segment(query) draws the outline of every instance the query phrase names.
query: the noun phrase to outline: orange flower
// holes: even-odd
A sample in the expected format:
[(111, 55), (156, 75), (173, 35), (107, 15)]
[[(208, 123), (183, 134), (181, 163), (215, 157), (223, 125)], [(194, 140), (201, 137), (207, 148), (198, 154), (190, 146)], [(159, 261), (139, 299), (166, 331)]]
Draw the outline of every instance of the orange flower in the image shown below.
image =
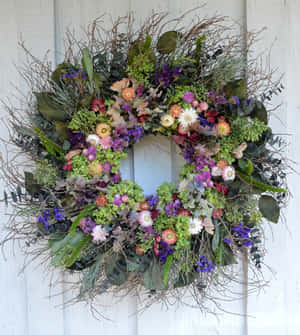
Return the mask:
[(101, 163), (99, 162), (94, 161), (89, 164), (88, 171), (90, 175), (95, 176), (101, 174), (103, 172), (103, 168)]
[(224, 159), (222, 159), (218, 161), (217, 166), (218, 168), (222, 169), (227, 166), (228, 166), (228, 162)]
[(99, 137), (104, 138), (108, 137), (108, 135), (109, 137), (111, 132), (111, 128), (108, 124), (104, 123), (101, 123), (96, 126), (96, 133)]
[(102, 207), (104, 207), (106, 204), (108, 200), (107, 199), (105, 195), (100, 195), (96, 197), (96, 205)]
[(136, 254), (140, 255), (144, 254), (144, 250), (140, 247), (142, 246), (136, 246)]
[(141, 202), (139, 204), (139, 208), (141, 211), (145, 210), (149, 210), (150, 206), (149, 208), (149, 203), (146, 201)]
[(171, 115), (174, 117), (178, 117), (181, 114), (182, 110), (182, 109), (179, 105), (175, 104), (170, 108)]
[(174, 230), (169, 228), (169, 229), (164, 230), (162, 233), (162, 238), (167, 244), (171, 245), (176, 243), (177, 239), (177, 237), (174, 231)]
[(125, 88), (122, 93), (122, 97), (123, 97), (125, 101), (132, 101), (136, 96), (135, 92), (133, 88)]
[(228, 123), (225, 121), (219, 121), (216, 126), (217, 131), (219, 136), (226, 136), (230, 133), (231, 129), (229, 123)]

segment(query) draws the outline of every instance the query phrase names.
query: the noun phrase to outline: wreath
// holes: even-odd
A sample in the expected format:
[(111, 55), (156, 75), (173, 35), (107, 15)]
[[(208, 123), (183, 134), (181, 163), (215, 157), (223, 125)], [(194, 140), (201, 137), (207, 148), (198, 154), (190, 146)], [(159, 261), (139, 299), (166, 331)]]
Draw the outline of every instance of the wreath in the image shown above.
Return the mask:
[[(260, 60), (251, 55), (251, 43), (256, 41), (257, 33), (248, 33), (249, 48), (245, 51), (240, 44), (240, 35), (232, 34), (236, 26), (225, 18), (218, 16), (202, 19), (195, 17), (189, 27), (179, 28), (187, 14), (173, 21), (166, 21), (166, 14), (155, 13), (135, 32), (132, 14), (115, 21), (111, 30), (102, 29), (102, 21), (96, 21), (88, 28), (86, 41), (78, 41), (69, 31), (64, 61), (53, 71), (51, 63), (39, 61), (21, 44), (29, 57), (28, 66), (21, 70), (32, 91), (21, 113), (14, 105), (7, 105), (10, 115), (11, 145), (19, 150), (18, 159), (26, 154), (24, 178), (17, 168), (20, 164), (10, 159), (2, 161), (9, 188), (4, 194), (6, 203), (10, 200), (14, 206), (8, 239), (22, 239), (31, 255), (50, 254), (52, 266), (82, 273), (78, 284), (80, 300), (88, 300), (105, 291), (141, 288), (151, 293), (144, 299), (161, 300), (172, 294), (182, 300), (181, 287), (189, 288), (199, 306), (210, 285), (226, 285), (235, 279), (231, 265), (246, 255), (248, 264), (259, 273), (263, 255), (263, 219), (277, 223), (286, 198), (286, 173), (288, 166), (282, 156), (283, 140), (274, 134), (268, 124), (268, 108), (272, 95), (281, 91), (280, 81), (273, 79), (273, 72), (267, 73), (259, 68)], [(175, 142), (185, 161), (181, 169), (176, 183), (162, 183), (154, 194), (147, 196), (136, 182), (122, 179), (120, 165), (135, 144), (148, 135), (163, 135)], [(165, 27), (172, 24), (175, 28), (166, 32)], [(32, 248), (41, 243), (45, 248)]]

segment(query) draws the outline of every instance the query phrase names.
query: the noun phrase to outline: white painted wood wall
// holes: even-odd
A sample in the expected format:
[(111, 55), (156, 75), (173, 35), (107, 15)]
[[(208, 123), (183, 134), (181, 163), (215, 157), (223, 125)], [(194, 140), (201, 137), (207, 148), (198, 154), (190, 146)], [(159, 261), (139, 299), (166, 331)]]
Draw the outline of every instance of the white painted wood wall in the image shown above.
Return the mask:
[[(42, 269), (31, 266), (22, 274), (18, 275), (23, 263), (22, 255), (18, 252), (14, 254), (8, 249), (6, 261), (0, 256), (0, 335), (55, 335), (104, 334), (144, 335), (153, 334), (176, 335), (216, 334), (229, 335), (258, 335), (262, 334), (283, 335), (300, 335), (300, 273), (299, 256), (300, 224), (299, 220), (300, 186), (299, 176), (290, 175), (290, 184), (293, 197), (286, 212), (288, 231), (282, 223), (274, 228), (274, 234), (267, 230), (267, 247), (269, 251), (265, 261), (275, 271), (275, 276), (266, 272), (266, 277), (271, 280), (270, 286), (256, 296), (228, 303), (223, 307), (241, 315), (220, 314), (218, 318), (202, 315), (198, 311), (185, 308), (161, 310), (160, 306), (154, 306), (141, 315), (134, 314), (139, 307), (139, 302), (133, 297), (126, 299), (107, 311), (106, 315), (115, 321), (98, 322), (90, 315), (87, 307), (83, 305), (73, 306), (67, 309), (60, 308), (70, 297), (71, 293), (49, 299), (49, 279)], [(23, 56), (17, 46), (18, 39), (22, 36), (34, 54), (41, 57), (49, 48), (53, 62), (59, 62), (63, 48), (62, 37), (66, 28), (71, 27), (78, 31), (93, 19), (106, 12), (114, 16), (123, 15), (129, 10), (134, 10), (137, 18), (141, 20), (153, 10), (166, 10), (176, 15), (203, 2), (195, 0), (25, 0), (0, 0), (0, 98), (14, 94), (9, 82), (19, 85), (21, 81), (12, 63), (21, 62)], [(210, 0), (203, 11), (203, 15), (218, 13), (230, 16), (246, 25), (248, 29), (255, 29), (267, 26), (268, 30), (257, 47), (257, 52), (269, 45), (277, 37), (272, 56), (272, 66), (277, 66), (285, 73), (284, 82), (286, 89), (280, 98), (284, 102), (278, 114), (282, 122), (273, 117), (273, 124), (277, 131), (291, 134), (289, 154), (292, 159), (299, 161), (300, 153), (300, 107), (299, 101), (300, 51), (299, 34), (300, 0)], [(127, 161), (123, 167), (124, 174), (129, 178), (134, 179), (143, 186), (146, 192), (152, 192), (163, 180), (170, 180), (176, 173), (179, 161), (173, 154), (175, 149), (168, 141), (145, 139), (142, 144), (136, 146), (133, 161)], [(108, 296), (102, 301), (108, 305), (113, 299)], [(1, 117), (5, 117), (4, 111), (0, 109)], [(1, 219), (1, 224), (5, 222), (4, 215)], [(153, 156), (157, 162), (154, 166)], [(235, 287), (238, 291), (243, 288)], [(248, 317), (242, 315), (247, 313)]]

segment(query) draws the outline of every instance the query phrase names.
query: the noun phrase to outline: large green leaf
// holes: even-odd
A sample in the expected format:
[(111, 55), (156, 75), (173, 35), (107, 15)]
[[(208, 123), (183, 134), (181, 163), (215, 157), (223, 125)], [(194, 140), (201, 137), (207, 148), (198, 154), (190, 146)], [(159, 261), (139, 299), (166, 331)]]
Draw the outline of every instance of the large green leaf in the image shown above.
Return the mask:
[(198, 274), (197, 272), (193, 271), (194, 272), (184, 273), (180, 272), (177, 279), (174, 284), (174, 288), (178, 288), (190, 285), (192, 283), (193, 283), (196, 278)]
[(105, 271), (107, 278), (112, 285), (116, 285), (119, 286), (121, 285), (127, 280), (128, 276), (126, 260), (125, 260), (124, 256), (116, 253), (113, 253), (107, 257), (105, 261)]
[(240, 98), (246, 98), (247, 96), (247, 90), (246, 83), (245, 79), (237, 79), (239, 80), (232, 81), (225, 85), (227, 86), (223, 87), (227, 97), (229, 97), (236, 96)]
[(157, 261), (153, 261), (153, 262), (144, 274), (144, 284), (145, 288), (152, 290), (163, 290), (167, 289), (166, 285), (164, 283), (164, 274), (163, 267)]
[(35, 92), (34, 95), (36, 96), (38, 109), (41, 114), (46, 120), (51, 121), (66, 121), (69, 117), (67, 113), (63, 110), (63, 107), (58, 104), (53, 100), (53, 96), (51, 93), (43, 92)]
[(259, 202), (259, 209), (263, 216), (267, 219), (272, 222), (277, 223), (280, 215), (280, 209), (278, 204), (276, 200), (272, 197), (268, 195), (264, 195), (260, 197)]
[(164, 268), (163, 281), (164, 284), (167, 285), (169, 277), (169, 273), (171, 268), (171, 266), (173, 262), (173, 255), (171, 254), (167, 257)]
[(256, 118), (265, 123), (266, 125), (268, 122), (268, 115), (267, 111), (265, 107), (262, 103), (257, 103), (251, 114), (252, 119), (253, 118)]
[(87, 47), (82, 50), (82, 65), (87, 74), (88, 78), (91, 84), (93, 81), (94, 76), (93, 67), (93, 60), (91, 55)]
[(164, 54), (168, 54), (172, 52), (176, 49), (178, 40), (180, 38), (180, 34), (176, 31), (168, 31), (161, 35), (157, 43), (157, 48), (158, 52)]

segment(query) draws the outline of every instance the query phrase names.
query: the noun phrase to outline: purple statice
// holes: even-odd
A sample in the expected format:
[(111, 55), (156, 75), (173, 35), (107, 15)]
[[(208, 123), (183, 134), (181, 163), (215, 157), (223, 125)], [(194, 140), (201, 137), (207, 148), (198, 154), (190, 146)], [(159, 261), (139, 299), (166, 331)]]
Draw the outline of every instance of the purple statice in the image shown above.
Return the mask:
[(188, 92), (185, 92), (183, 98), (184, 102), (188, 103), (192, 103), (195, 99), (194, 93), (190, 91), (186, 91)]
[(49, 227), (50, 225), (49, 221), (48, 220), (49, 217), (52, 217), (52, 215), (48, 209), (47, 209), (43, 211), (43, 214), (38, 216), (38, 222), (42, 224), (46, 227)]
[(156, 74), (156, 78), (157, 82), (165, 88), (168, 88), (180, 75), (180, 68), (178, 67), (174, 67), (174, 69), (171, 69), (168, 65), (164, 65), (162, 70), (161, 72)]
[(221, 239), (224, 240), (222, 241), (228, 245), (232, 245), (232, 241), (229, 239), (225, 238)]
[(195, 181), (198, 183), (205, 182), (211, 179), (211, 175), (210, 171), (204, 171), (200, 173), (195, 176)]
[(156, 207), (159, 201), (159, 197), (156, 195), (150, 195), (146, 197), (146, 199), (148, 202), (150, 209), (150, 210), (154, 210)]
[(211, 261), (210, 261), (204, 256), (200, 256), (199, 259), (200, 260), (196, 262), (196, 271), (204, 273), (205, 272), (210, 273), (215, 269), (216, 265), (213, 265)]
[(119, 173), (117, 173), (113, 175), (111, 179), (111, 181), (115, 184), (119, 183), (121, 180), (121, 174)]
[(184, 159), (185, 159), (187, 163), (192, 163), (192, 160), (195, 153), (193, 148), (192, 146), (188, 146), (190, 147), (186, 147), (183, 151), (183, 153)]
[(192, 163), (195, 167), (195, 171), (201, 173), (205, 167), (209, 167), (210, 169), (216, 165), (215, 161), (210, 159), (205, 156), (201, 155), (197, 155), (195, 156), (194, 157), (194, 162)]
[(122, 201), (121, 196), (117, 194), (117, 195), (114, 196), (113, 204), (119, 207), (122, 203)]
[(62, 208), (58, 207), (54, 207), (54, 211), (55, 219), (58, 221), (64, 221), (65, 219), (65, 218), (62, 213), (65, 211)]
[(129, 143), (130, 139), (128, 135), (128, 131), (127, 128), (123, 127), (116, 128), (118, 129), (113, 130), (113, 134), (112, 147), (115, 152), (118, 151), (123, 151), (124, 149), (125, 148), (129, 146)]
[(144, 241), (146, 241), (153, 238), (155, 236), (155, 232), (152, 226), (148, 226), (150, 227), (147, 227), (143, 229), (143, 233), (145, 234), (143, 238)]
[(75, 79), (77, 78), (82, 79), (86, 79), (87, 77), (87, 73), (85, 71), (77, 70), (73, 68), (71, 68), (68, 72), (61, 75), (61, 79)]
[(130, 104), (126, 103), (125, 102), (122, 106), (122, 107), (126, 112), (130, 112), (132, 107), (131, 106)]
[(232, 230), (237, 238), (239, 238), (241, 242), (242, 246), (246, 246), (248, 247), (252, 245), (252, 242), (249, 235), (251, 231), (251, 230), (249, 227), (241, 225), (243, 224), (241, 223), (237, 226), (232, 228)]
[(181, 208), (182, 208), (182, 204), (180, 200), (178, 199), (177, 198), (174, 202), (167, 204), (166, 203), (165, 209), (166, 213), (169, 217), (172, 216), (178, 216), (178, 213)]
[(83, 150), (82, 153), (84, 155), (88, 158), (89, 161), (94, 161), (96, 158), (97, 148), (93, 146), (90, 146), (90, 147)]
[(145, 88), (145, 86), (143, 85), (139, 85), (136, 89), (136, 96), (137, 98), (141, 97)]
[(128, 135), (136, 141), (134, 142), (139, 142), (141, 137), (143, 136), (143, 128), (140, 126), (136, 126), (136, 127), (128, 129)]
[(87, 234), (91, 232), (96, 225), (95, 221), (93, 221), (91, 217), (87, 217), (85, 218), (84, 218), (80, 221), (79, 226), (83, 232)]
[(226, 99), (225, 93), (218, 93), (214, 91), (210, 91), (207, 95), (207, 96), (211, 101), (212, 103), (215, 107), (221, 104), (226, 104), (227, 100)]
[(240, 105), (240, 101), (239, 97), (235, 96), (232, 96), (232, 97), (235, 101), (237, 106)]
[(165, 241), (161, 240), (159, 244), (159, 256), (160, 262), (164, 264), (165, 263), (167, 258), (169, 255), (174, 253), (174, 249), (171, 248)]
[(86, 146), (86, 138), (84, 134), (79, 131), (80, 132), (75, 133), (71, 131), (68, 131), (69, 139), (69, 140), (71, 144), (71, 148), (74, 149), (80, 149)]
[(103, 170), (103, 172), (107, 173), (111, 171), (112, 167), (113, 166), (109, 163), (111, 162), (106, 161), (102, 164)]

